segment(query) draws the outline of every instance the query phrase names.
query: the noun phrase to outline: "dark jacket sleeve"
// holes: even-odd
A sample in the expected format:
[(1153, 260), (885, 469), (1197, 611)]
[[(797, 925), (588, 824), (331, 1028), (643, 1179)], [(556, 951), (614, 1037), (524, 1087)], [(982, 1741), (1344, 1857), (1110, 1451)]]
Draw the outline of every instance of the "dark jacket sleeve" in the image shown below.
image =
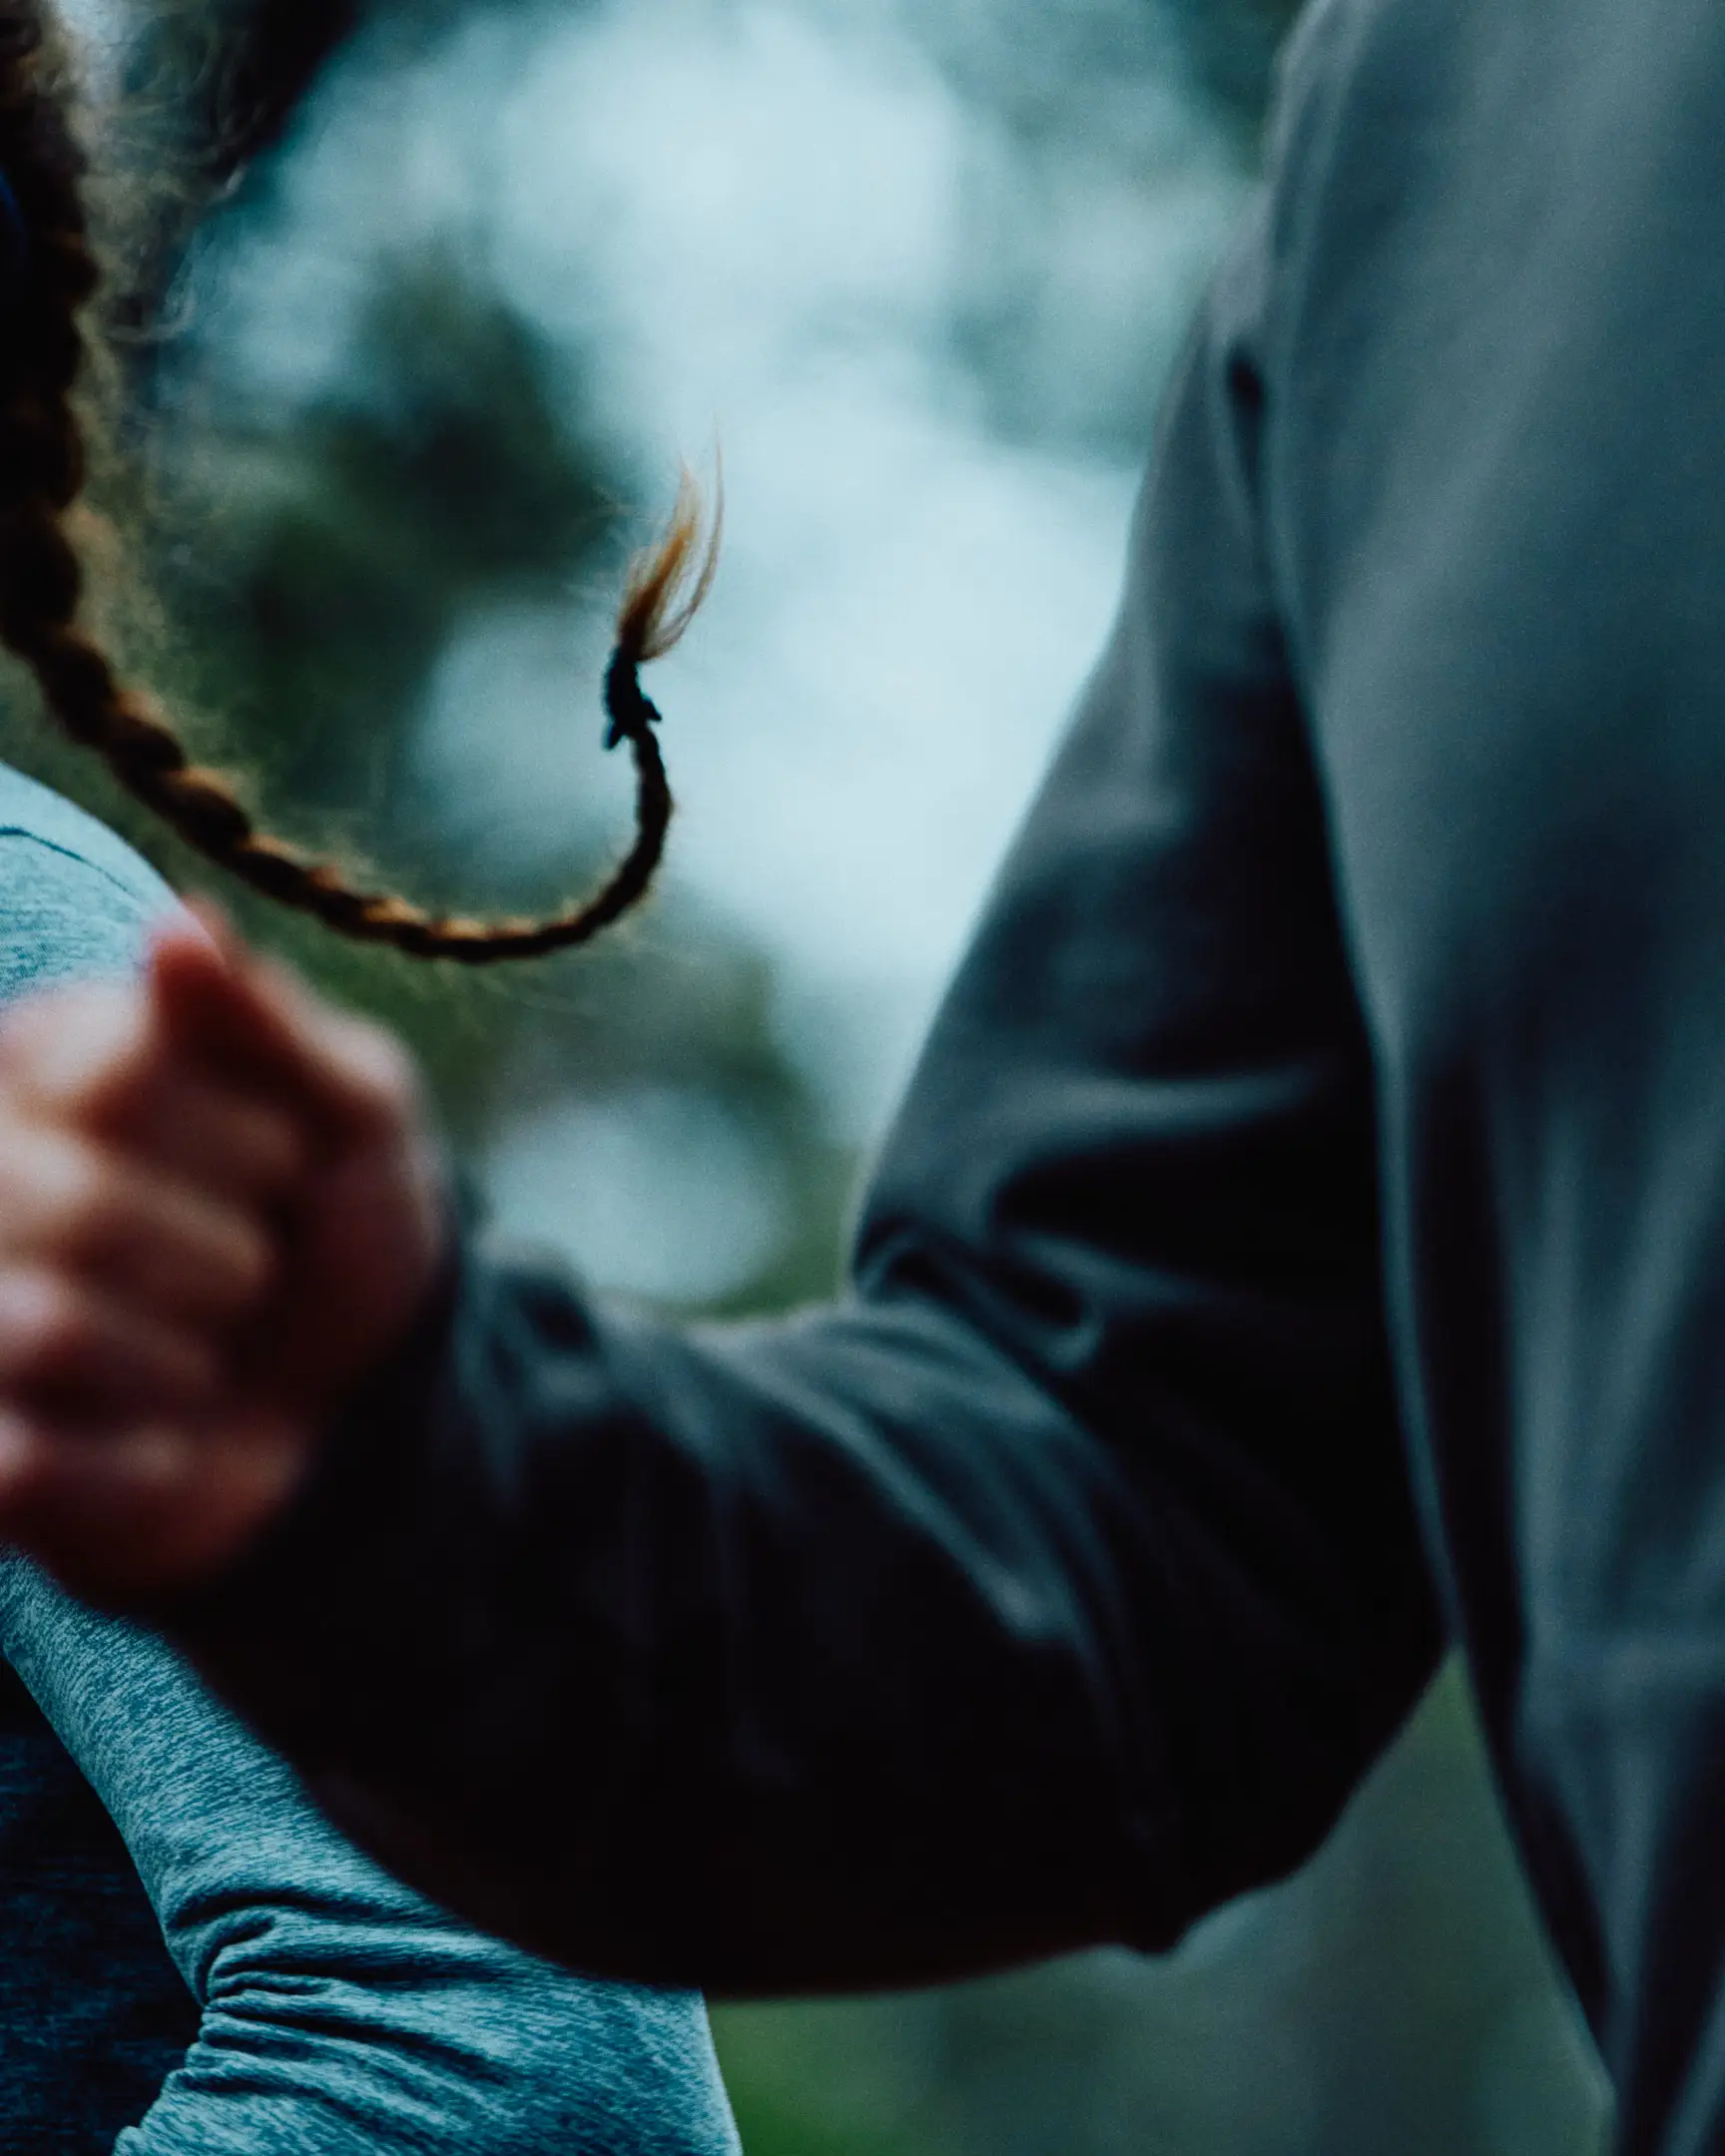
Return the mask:
[(592, 1968), (738, 1991), (921, 1979), (1102, 1939), (1161, 1945), (1219, 1899), (1277, 1876), (1309, 1854), (1432, 1670), (1440, 1631), (1407, 1493), (1381, 1314), (1371, 1072), (1331, 891), (1324, 816), (1257, 538), (1263, 249), (1248, 235), (1189, 346), (1142, 509), (1118, 628), (946, 1003), (865, 1206), (848, 1299), (783, 1324), (690, 1334), (609, 1315), (558, 1281), (470, 1249), (444, 1307), (334, 1438), (314, 1488), (241, 1572), (174, 1616), (176, 1633), (352, 1834), (434, 1895), (537, 1948)]

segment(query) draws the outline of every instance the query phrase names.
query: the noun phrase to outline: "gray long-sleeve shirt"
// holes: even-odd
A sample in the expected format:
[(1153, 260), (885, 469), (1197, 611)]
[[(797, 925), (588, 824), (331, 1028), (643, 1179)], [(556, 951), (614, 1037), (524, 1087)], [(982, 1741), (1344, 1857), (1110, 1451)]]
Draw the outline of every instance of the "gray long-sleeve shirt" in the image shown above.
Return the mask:
[(1319, 0), (1293, 50), (1266, 191), (1202, 316), (1167, 411), (1116, 634), (945, 1006), (867, 1203), (851, 1298), (787, 1326), (693, 1338), (637, 1326), (480, 1256), (274, 1535), (176, 1626), (353, 1831), (456, 1903), (588, 1964), (765, 1986), (917, 1973), (1111, 1936), (1151, 1944), (1310, 1851), (1428, 1675), (1446, 1627), (1465, 1644), (1521, 1851), (1615, 2080), (1622, 2147), (1636, 2156), (1714, 2156), (1725, 2143), (1725, 11), (1716, 0)]
[[(119, 2156), (735, 2156), (736, 2143), (697, 1997), (584, 1981), (465, 1928), (376, 1869), (313, 1811), (288, 1768), (243, 1730), (160, 1640), (78, 1609), (19, 1557), (0, 1558), (0, 1650), (41, 1710), (8, 1680), (0, 1688), (0, 2148), (10, 2156), (95, 2156), (118, 2143)], [(47, 981), (120, 973), (135, 964), (146, 923), (173, 901), (164, 886), (120, 840), (55, 796), (0, 768), (0, 1001)]]

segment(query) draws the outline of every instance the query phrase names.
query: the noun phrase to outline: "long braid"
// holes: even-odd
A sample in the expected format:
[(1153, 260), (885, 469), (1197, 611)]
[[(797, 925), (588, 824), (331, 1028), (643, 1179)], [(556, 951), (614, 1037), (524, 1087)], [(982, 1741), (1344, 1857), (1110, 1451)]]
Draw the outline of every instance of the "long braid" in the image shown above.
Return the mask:
[(106, 654), (78, 620), (85, 573), (66, 526), (85, 480), (86, 448), (73, 394), (87, 356), (80, 315), (100, 282), (83, 197), (84, 160), (70, 128), (69, 98), (42, 0), (0, 0), (0, 183), (9, 184), (19, 214), (21, 260), (0, 285), (0, 640), (31, 667), (52, 717), (74, 741), (99, 753), (122, 786), (207, 857), (280, 903), (311, 914), (345, 937), (394, 945), (410, 955), (482, 963), (537, 956), (584, 942), (625, 913), (647, 891), (663, 849), (673, 804), (653, 727), (660, 715), (640, 687), (639, 669), (677, 643), (707, 594), (717, 562), (720, 517), (703, 544), (701, 500), (687, 475), (665, 540), (630, 575), (605, 686), (609, 747), (626, 740), (637, 769), (636, 836), (626, 856), (599, 890), (551, 917), (484, 920), (433, 913), (390, 893), (354, 887), (337, 868), (259, 828), (225, 777), (192, 761), (155, 698), (119, 681)]

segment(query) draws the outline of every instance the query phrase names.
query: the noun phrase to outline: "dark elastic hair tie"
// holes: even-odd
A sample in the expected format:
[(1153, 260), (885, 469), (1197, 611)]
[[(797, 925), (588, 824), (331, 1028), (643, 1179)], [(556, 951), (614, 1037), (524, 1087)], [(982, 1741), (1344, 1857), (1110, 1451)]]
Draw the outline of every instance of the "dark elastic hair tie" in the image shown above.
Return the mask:
[(604, 702), (608, 723), (603, 746), (609, 752), (624, 742), (636, 740), (661, 719), (659, 710), (641, 688), (638, 676), (639, 658), (620, 645), (613, 653), (607, 671), (604, 688)]
[(32, 253), (29, 228), (8, 176), (0, 168), (0, 304), (4, 304), (28, 276)]

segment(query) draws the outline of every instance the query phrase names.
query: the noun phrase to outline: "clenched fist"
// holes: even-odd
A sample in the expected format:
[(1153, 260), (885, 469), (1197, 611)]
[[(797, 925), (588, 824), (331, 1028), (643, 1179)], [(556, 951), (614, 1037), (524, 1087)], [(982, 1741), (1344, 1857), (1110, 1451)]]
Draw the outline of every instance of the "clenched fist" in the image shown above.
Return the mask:
[(213, 915), (162, 928), (139, 982), (68, 987), (20, 1002), (0, 1020), (0, 1537), (33, 1553), (78, 1593), (115, 1606), (201, 1583), (231, 1561), (288, 1500), (339, 1403), (402, 1340), (437, 1274), (446, 1227), (442, 1177), (407, 1058), (386, 1033), (326, 1008), (290, 977), (248, 954)]

